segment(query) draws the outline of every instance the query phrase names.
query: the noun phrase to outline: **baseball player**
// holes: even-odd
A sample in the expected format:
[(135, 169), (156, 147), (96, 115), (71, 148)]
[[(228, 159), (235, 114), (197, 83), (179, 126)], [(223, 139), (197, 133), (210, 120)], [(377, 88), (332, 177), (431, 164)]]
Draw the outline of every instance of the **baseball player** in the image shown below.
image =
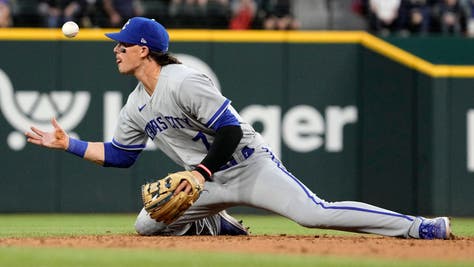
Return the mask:
[[(169, 38), (166, 29), (153, 19), (134, 17), (127, 22), (119, 32), (105, 34), (117, 43), (113, 49), (119, 73), (134, 75), (139, 81), (121, 111), (112, 142), (86, 142), (69, 137), (53, 118), (54, 131), (46, 132), (31, 126), (32, 131), (26, 133), (29, 142), (37, 145), (65, 150), (85, 159), (107, 167), (128, 167), (133, 164), (149, 138), (170, 158), (192, 174), (202, 184), (204, 189), (195, 203), (174, 222), (167, 224), (152, 219), (146, 210), (142, 209), (137, 218), (135, 228), (140, 235), (229, 234), (248, 234), (246, 228), (225, 212), (227, 208), (239, 205), (245, 205), (271, 211), (286, 217), (305, 227), (333, 229), (398, 237), (428, 239), (447, 239), (451, 237), (450, 221), (446, 216), (430, 219), (402, 214), (363, 203), (350, 201), (328, 202), (320, 198), (288, 171), (257, 132), (243, 120), (232, 106), (230, 100), (223, 96), (207, 76), (182, 64), (168, 52)], [(190, 191), (190, 183), (182, 181), (175, 193)]]

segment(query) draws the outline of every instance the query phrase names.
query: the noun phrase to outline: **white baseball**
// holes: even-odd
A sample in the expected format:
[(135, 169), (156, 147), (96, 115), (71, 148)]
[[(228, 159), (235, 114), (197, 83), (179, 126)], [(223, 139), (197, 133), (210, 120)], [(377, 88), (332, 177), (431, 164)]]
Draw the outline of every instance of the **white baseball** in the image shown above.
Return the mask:
[(69, 38), (73, 38), (74, 37), (78, 34), (79, 30), (79, 26), (74, 22), (72, 21), (68, 21), (64, 23), (62, 27), (62, 31), (65, 36)]

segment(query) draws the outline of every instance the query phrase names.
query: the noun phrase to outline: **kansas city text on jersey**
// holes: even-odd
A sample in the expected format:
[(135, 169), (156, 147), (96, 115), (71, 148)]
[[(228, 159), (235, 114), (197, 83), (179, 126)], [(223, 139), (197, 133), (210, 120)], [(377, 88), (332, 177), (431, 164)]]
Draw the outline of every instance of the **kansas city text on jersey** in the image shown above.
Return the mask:
[(188, 127), (192, 127), (192, 126), (189, 121), (189, 119), (185, 117), (183, 118), (174, 117), (170, 116), (159, 116), (154, 119), (149, 121), (146, 125), (144, 130), (151, 140), (155, 140), (154, 139), (158, 132), (161, 132), (171, 128), (180, 129)]

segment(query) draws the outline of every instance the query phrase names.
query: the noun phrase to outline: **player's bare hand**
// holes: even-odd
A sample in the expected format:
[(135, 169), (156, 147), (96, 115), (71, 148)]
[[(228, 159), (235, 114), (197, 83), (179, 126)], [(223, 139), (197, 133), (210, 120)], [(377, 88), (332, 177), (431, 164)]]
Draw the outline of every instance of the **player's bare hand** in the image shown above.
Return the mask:
[(31, 131), (25, 133), (26, 137), (27, 137), (27, 141), (33, 144), (50, 148), (61, 149), (66, 150), (69, 144), (69, 137), (65, 131), (61, 127), (58, 123), (55, 118), (52, 118), (51, 123), (54, 127), (53, 131), (49, 132), (44, 131), (37, 128), (33, 126), (31, 127)]
[[(186, 194), (190, 194), (188, 193), (192, 192), (192, 186), (185, 180), (183, 180), (176, 189), (174, 193), (174, 195), (175, 195), (181, 192), (185, 192)], [(192, 171), (192, 172), (194, 176), (199, 182), (201, 185), (202, 186), (204, 185), (205, 179), (200, 173), (196, 171)]]

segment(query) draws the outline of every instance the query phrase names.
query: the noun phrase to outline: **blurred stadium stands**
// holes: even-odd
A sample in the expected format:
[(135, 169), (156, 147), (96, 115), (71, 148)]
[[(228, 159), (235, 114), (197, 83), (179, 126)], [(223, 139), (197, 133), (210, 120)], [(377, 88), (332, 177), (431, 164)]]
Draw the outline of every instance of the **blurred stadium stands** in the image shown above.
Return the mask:
[[(300, 0), (296, 1), (284, 0), (112, 0), (113, 4), (122, 3), (132, 3), (139, 5), (143, 12), (136, 14), (157, 19), (169, 28), (193, 28), (228, 29), (239, 5), (243, 3), (250, 3), (256, 7), (256, 11), (251, 14), (249, 29), (274, 29), (267, 26), (266, 21), (270, 17), (290, 16), (295, 22), (292, 27), (282, 27), (282, 29), (321, 30), (366, 30), (376, 34), (397, 34), (403, 36), (431, 33), (437, 33), (453, 35), (467, 34), (472, 36), (474, 32), (474, 0), (324, 0)], [(104, 8), (104, 0), (0, 0), (10, 6), (13, 17), (12, 27), (47, 27), (44, 16), (45, 8), (41, 9), (39, 4), (44, 2), (54, 5), (63, 6), (71, 2), (76, 2), (82, 7), (75, 15), (74, 20), (78, 22), (81, 27), (111, 27), (108, 15)], [(382, 18), (388, 14), (383, 8), (392, 8), (396, 8), (392, 15), (396, 21), (387, 21)]]
[[(352, 0), (303, 0), (299, 1), (289, 1), (291, 12), (301, 23), (301, 29), (365, 29), (365, 20), (360, 16), (351, 10)], [(183, 15), (173, 17), (170, 13), (170, 6), (173, 0), (139, 0), (144, 10), (144, 16), (155, 18), (161, 21), (170, 28), (228, 28), (230, 17), (231, 19), (231, 6), (240, 0), (208, 0), (206, 13), (202, 16), (186, 17)], [(40, 15), (38, 6), (41, 1), (35, 0), (9, 0), (11, 6), (14, 22), (12, 27), (42, 27), (43, 23)], [(107, 27), (107, 15), (103, 7), (103, 0), (83, 0), (79, 1), (83, 7), (81, 14), (76, 20), (81, 24), (85, 24), (81, 21), (86, 15), (92, 23), (80, 26), (85, 27)], [(263, 28), (263, 22), (268, 15), (269, 9), (279, 1), (275, 1), (255, 0), (258, 10), (252, 28)], [(227, 6), (219, 7), (216, 3), (226, 2)], [(49, 1), (54, 3), (61, 4), (69, 1)]]

